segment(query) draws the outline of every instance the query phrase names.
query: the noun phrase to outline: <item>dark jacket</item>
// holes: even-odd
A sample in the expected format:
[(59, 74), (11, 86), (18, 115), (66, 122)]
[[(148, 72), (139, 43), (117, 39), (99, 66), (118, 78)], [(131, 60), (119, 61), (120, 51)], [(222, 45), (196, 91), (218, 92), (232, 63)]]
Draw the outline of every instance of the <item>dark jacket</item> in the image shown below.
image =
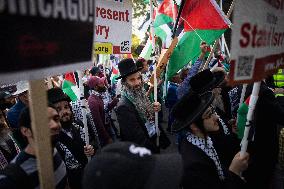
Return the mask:
[(88, 103), (92, 116), (94, 122), (100, 139), (101, 143), (102, 146), (106, 145), (110, 139), (110, 137), (105, 127), (105, 113), (103, 100), (100, 97), (93, 94), (88, 98)]
[[(156, 144), (156, 135), (150, 138), (149, 136), (144, 122), (139, 115), (139, 114), (135, 107), (126, 97), (122, 97), (118, 105), (116, 113), (119, 124), (120, 129), (121, 139), (123, 141), (130, 141), (136, 143), (145, 147), (149, 149), (154, 153), (158, 153), (159, 149)], [(166, 136), (163, 130), (160, 128), (161, 133), (160, 140), (160, 145), (162, 148), (166, 148), (170, 143), (169, 139)]]
[(226, 178), (223, 182), (219, 179), (215, 164), (203, 151), (189, 142), (185, 139), (181, 145), (181, 153), (183, 161), (184, 170), (184, 174), (182, 180), (183, 189), (209, 189), (207, 188), (214, 189), (241, 189), (245, 188), (245, 184), (243, 180), (237, 175), (229, 171), (223, 170)]
[(219, 130), (216, 132), (210, 132), (209, 135), (211, 138), (213, 142), (214, 147), (219, 156), (220, 161), (221, 161), (223, 166), (227, 168), (228, 168), (230, 164), (236, 153), (240, 152), (240, 142), (242, 142), (238, 139), (236, 134), (232, 132), (232, 128), (229, 125), (224, 114), (222, 114), (222, 110), (216, 108), (216, 111), (227, 127), (229, 131), (229, 134), (225, 134), (224, 129), (221, 122), (219, 120), (218, 122), (219, 126)]
[[(72, 137), (71, 137), (62, 130), (59, 135), (58, 140), (58, 141), (55, 146), (57, 150), (62, 158), (66, 166), (68, 180), (70, 189), (81, 189), (81, 182), (84, 170), (85, 167), (88, 162), (87, 156), (85, 155), (84, 150), (84, 146), (86, 145), (83, 139), (83, 124), (84, 123), (75, 121), (69, 126), (71, 127), (67, 130), (71, 133)], [(75, 166), (75, 161), (73, 160), (76, 160), (77, 167), (72, 167)]]
[[(279, 146), (278, 141), (277, 124), (284, 125), (284, 112), (280, 105), (276, 99), (274, 94), (272, 90), (268, 88), (266, 84), (262, 82), (260, 89), (258, 101), (255, 108), (254, 117), (254, 123), (255, 129), (251, 128), (251, 131), (255, 130), (254, 135), (254, 141), (250, 142), (249, 147), (250, 159), (251, 163), (250, 163), (247, 171), (244, 175), (251, 187), (260, 189), (269, 187), (273, 172), (274, 171), (278, 156), (278, 150)], [(248, 86), (247, 91), (249, 95), (251, 92), (251, 86)], [(259, 171), (260, 166), (265, 171)]]

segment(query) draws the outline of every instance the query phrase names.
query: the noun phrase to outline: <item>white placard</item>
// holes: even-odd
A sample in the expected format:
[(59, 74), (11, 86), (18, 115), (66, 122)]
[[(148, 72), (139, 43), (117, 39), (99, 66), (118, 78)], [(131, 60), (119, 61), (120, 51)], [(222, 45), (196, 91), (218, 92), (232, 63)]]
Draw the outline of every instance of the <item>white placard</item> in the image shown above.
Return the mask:
[(284, 0), (278, 0), (273, 1), (265, 0), (238, 0), (235, 5), (234, 12), (234, 17), (232, 31), (232, 55), (231, 76), (231, 80), (238, 83), (243, 82), (247, 82), (258, 81), (265, 77), (268, 74), (275, 72), (278, 68), (283, 67), (284, 61)]
[(120, 54), (131, 53), (131, 47), (132, 25), (132, 2), (129, 0), (96, 0), (95, 21), (95, 43), (111, 43), (113, 47), (113, 54)]

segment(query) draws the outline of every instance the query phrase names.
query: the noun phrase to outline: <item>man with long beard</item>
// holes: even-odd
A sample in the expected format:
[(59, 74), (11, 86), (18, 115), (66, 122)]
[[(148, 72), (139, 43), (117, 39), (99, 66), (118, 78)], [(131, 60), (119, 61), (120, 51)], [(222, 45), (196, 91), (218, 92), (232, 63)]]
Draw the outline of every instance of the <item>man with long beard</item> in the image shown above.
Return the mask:
[(49, 103), (53, 104), (58, 112), (60, 118), (61, 126), (62, 124), (62, 129), (59, 135), (58, 143), (55, 145), (58, 151), (66, 165), (67, 171), (67, 175), (70, 189), (78, 189), (82, 188), (81, 185), (81, 181), (83, 174), (84, 168), (88, 161), (87, 157), (94, 155), (94, 150), (93, 146), (85, 144), (85, 140), (84, 136), (85, 134), (82, 123), (76, 120), (74, 120), (74, 116), (72, 115), (71, 106), (69, 103), (71, 100), (67, 95), (63, 93), (62, 89), (58, 88), (53, 88), (48, 90), (48, 99)]
[[(140, 145), (144, 146), (149, 149), (154, 153), (159, 153), (160, 150), (156, 143), (157, 133), (154, 122), (154, 116), (155, 112), (160, 112), (161, 107), (160, 103), (154, 103), (152, 104), (146, 95), (143, 85), (142, 77), (140, 72), (141, 68), (137, 68), (135, 63), (134, 63), (133, 59), (123, 59), (118, 65), (120, 76), (116, 79), (121, 79), (122, 89), (121, 95), (121, 99), (118, 105), (117, 110), (117, 116), (120, 128), (121, 137), (122, 141), (129, 141), (134, 142)], [(160, 129), (161, 133), (159, 141), (161, 148), (165, 148), (171, 144), (161, 127)]]

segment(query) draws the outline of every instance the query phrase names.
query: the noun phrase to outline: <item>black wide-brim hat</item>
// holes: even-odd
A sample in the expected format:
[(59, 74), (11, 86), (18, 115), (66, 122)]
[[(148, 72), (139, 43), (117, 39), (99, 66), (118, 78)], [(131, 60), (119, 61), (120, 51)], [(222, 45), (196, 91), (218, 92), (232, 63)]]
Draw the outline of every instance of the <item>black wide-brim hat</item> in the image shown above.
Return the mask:
[(213, 73), (208, 69), (205, 70), (200, 72), (193, 76), (189, 82), (191, 89), (192, 90), (197, 93), (201, 94), (205, 92), (213, 89), (220, 85), (224, 80), (225, 78), (225, 73), (222, 71), (213, 72)]
[(58, 102), (64, 101), (71, 102), (71, 100), (69, 96), (64, 93), (62, 89), (58, 88), (52, 88), (47, 91), (48, 101), (49, 103), (54, 104)]
[(124, 78), (141, 70), (142, 69), (143, 69), (143, 67), (141, 68), (137, 68), (137, 67), (133, 59), (129, 58), (128, 59), (124, 59), (118, 63), (118, 67), (120, 74), (120, 76), (115, 79), (119, 80), (118, 79)]
[(211, 104), (212, 103), (214, 98), (212, 92), (206, 92), (200, 95), (192, 91), (188, 93), (181, 98), (173, 108), (172, 113), (175, 119), (174, 123), (172, 125), (172, 130), (173, 132), (177, 132), (187, 127), (199, 118)]

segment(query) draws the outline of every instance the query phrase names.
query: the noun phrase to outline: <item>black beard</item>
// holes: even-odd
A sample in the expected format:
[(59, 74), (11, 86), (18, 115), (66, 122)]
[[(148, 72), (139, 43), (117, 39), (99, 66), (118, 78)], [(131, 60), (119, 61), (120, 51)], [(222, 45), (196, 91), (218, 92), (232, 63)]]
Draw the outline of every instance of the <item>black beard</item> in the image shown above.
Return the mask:
[(106, 87), (98, 87), (97, 90), (97, 92), (102, 93), (106, 92)]
[(66, 130), (70, 129), (73, 122), (73, 120), (71, 119), (68, 121), (64, 121), (66, 122), (61, 121), (61, 125), (63, 129), (68, 129)]
[(2, 103), (0, 106), (0, 109), (3, 110), (10, 109), (14, 104), (13, 103), (5, 102), (6, 103)]
[(52, 147), (55, 147), (57, 143), (58, 142), (60, 137), (59, 138), (59, 134), (51, 136), (51, 141)]

